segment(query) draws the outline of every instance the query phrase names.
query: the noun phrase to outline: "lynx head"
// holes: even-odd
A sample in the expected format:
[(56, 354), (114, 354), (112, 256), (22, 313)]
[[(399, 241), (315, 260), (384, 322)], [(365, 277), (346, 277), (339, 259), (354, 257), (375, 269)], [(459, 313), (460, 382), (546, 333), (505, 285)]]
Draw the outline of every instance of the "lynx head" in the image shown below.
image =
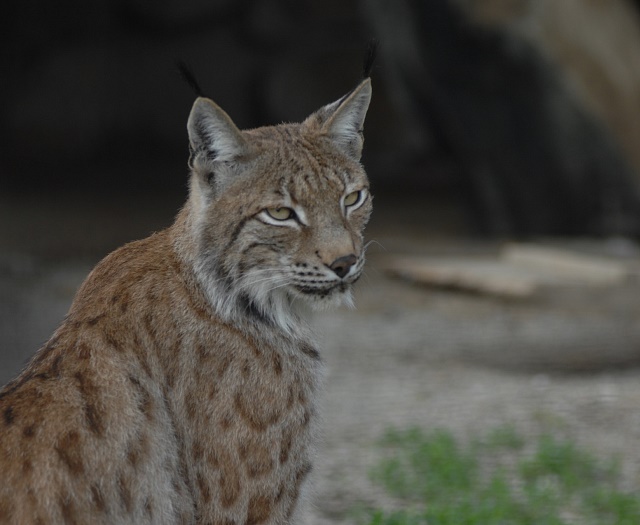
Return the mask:
[(361, 274), (364, 262), (363, 231), (371, 212), (371, 197), (365, 172), (360, 163), (363, 144), (363, 123), (371, 96), (371, 85), (368, 77), (343, 98), (318, 110), (301, 123), (280, 125), (240, 131), (226, 113), (209, 99), (200, 97), (194, 103), (188, 122), (191, 156), (190, 196), (188, 206), (192, 238), (195, 242), (194, 265), (199, 280), (215, 309), (229, 320), (249, 317), (292, 331), (297, 321), (296, 302), (306, 302), (315, 307), (351, 302), (351, 287)]

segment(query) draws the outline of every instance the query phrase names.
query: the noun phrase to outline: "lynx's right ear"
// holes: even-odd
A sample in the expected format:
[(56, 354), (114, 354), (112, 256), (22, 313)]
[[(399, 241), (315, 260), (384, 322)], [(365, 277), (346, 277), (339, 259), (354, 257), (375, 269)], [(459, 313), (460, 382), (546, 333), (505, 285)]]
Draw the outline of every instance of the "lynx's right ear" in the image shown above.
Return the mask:
[(229, 161), (241, 156), (246, 153), (248, 148), (247, 143), (241, 132), (226, 113), (209, 98), (199, 97), (195, 101), (190, 114), (187, 126), (192, 154), (194, 156), (203, 151), (210, 160)]

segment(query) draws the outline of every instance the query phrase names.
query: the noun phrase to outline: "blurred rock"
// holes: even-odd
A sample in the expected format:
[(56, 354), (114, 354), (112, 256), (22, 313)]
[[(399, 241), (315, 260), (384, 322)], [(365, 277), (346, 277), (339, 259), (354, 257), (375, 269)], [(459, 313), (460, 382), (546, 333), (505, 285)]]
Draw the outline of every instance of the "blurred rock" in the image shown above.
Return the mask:
[(640, 120), (640, 22), (636, 5), (628, 0), (565, 0), (561, 2), (550, 0), (538, 0), (534, 2), (523, 0), (455, 0), (476, 21), (488, 27), (501, 29), (515, 33), (531, 42), (549, 57), (561, 72), (573, 94), (600, 118), (612, 132), (637, 171), (640, 172)]
[(607, 128), (569, 87), (559, 69), (537, 45), (514, 32), (476, 24), (446, 0), (425, 3), (413, 0), (390, 4), (384, 0), (365, 1), (367, 17), (385, 42), (391, 42), (383, 50), (394, 67), (389, 73), (399, 103), (419, 136), (431, 137), (431, 154), (449, 156), (456, 165), (460, 193), (465, 196), (474, 223), (480, 231), (500, 235), (640, 233), (640, 199), (636, 174)]

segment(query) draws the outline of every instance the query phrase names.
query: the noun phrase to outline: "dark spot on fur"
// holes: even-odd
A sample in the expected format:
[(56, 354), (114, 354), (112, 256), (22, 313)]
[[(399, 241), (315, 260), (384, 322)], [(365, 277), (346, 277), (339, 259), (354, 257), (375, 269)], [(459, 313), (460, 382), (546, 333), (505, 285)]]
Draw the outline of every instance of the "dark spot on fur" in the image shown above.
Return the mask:
[(223, 508), (228, 508), (235, 504), (241, 493), (241, 486), (238, 474), (235, 468), (228, 468), (221, 473), (219, 482), (220, 484), (220, 502)]
[(59, 355), (55, 357), (51, 366), (50, 371), (51, 376), (56, 379), (60, 377), (61, 373), (60, 366), (63, 358), (62, 354), (59, 354)]
[(301, 483), (310, 473), (313, 469), (313, 465), (309, 462), (303, 464), (300, 469), (296, 472), (296, 483)]
[(216, 371), (218, 378), (221, 378), (227, 370), (231, 364), (234, 358), (231, 353), (226, 353), (221, 359), (216, 368)]
[(142, 414), (144, 414), (148, 421), (153, 419), (153, 400), (151, 395), (148, 391), (136, 377), (132, 375), (129, 375), (129, 380), (134, 386), (137, 392), (137, 398), (138, 408)]
[(135, 470), (141, 462), (148, 453), (150, 447), (150, 443), (148, 438), (146, 435), (142, 435), (137, 441), (130, 443), (127, 454), (127, 460)]
[(8, 426), (12, 425), (15, 419), (14, 410), (13, 406), (8, 406), (3, 412), (3, 416), (5, 424)]
[(274, 371), (277, 375), (281, 375), (283, 370), (282, 361), (282, 359), (279, 353), (275, 352), (273, 355), (273, 365)]
[(264, 496), (255, 496), (249, 501), (247, 517), (245, 525), (258, 525), (265, 522), (270, 516), (272, 508), (272, 503), (271, 498)]
[(89, 427), (96, 435), (101, 436), (104, 431), (104, 427), (102, 423), (101, 418), (96, 409), (93, 405), (87, 404), (85, 407), (85, 411), (86, 419), (88, 423)]
[(307, 403), (307, 399), (306, 394), (303, 388), (299, 386), (298, 391), (298, 401), (301, 405), (305, 405)]
[(78, 387), (84, 403), (84, 407), (85, 419), (90, 430), (97, 436), (103, 436), (105, 429), (105, 425), (99, 412), (95, 406), (95, 402), (98, 396), (98, 389), (91, 381), (83, 376), (81, 372), (77, 372), (74, 376), (78, 384)]
[(35, 425), (33, 424), (28, 426), (23, 429), (23, 436), (26, 438), (30, 438), (34, 436), (35, 434)]
[(192, 450), (192, 458), (194, 462), (198, 462), (203, 458), (204, 454), (204, 450), (202, 444), (198, 441), (193, 445)]
[(77, 512), (75, 506), (71, 497), (67, 496), (60, 499), (60, 503), (59, 501), (63, 519), (66, 524), (73, 525), (79, 523), (77, 519)]
[(105, 316), (106, 314), (103, 313), (93, 317), (86, 320), (86, 324), (89, 326), (94, 326), (98, 324)]
[(152, 502), (150, 497), (147, 497), (144, 504), (145, 513), (149, 519), (151, 521), (152, 521), (154, 515)]
[(131, 513), (133, 506), (133, 498), (129, 479), (122, 474), (121, 474), (118, 481), (118, 487), (121, 501), (127, 513)]
[(295, 399), (295, 392), (294, 387), (293, 385), (289, 385), (288, 389), (287, 406), (286, 405), (287, 410), (291, 409), (294, 403)]
[(208, 451), (206, 459), (208, 464), (214, 469), (218, 469), (220, 466), (220, 460), (217, 454), (213, 451)]
[(119, 307), (120, 313), (124, 314), (127, 311), (129, 299), (128, 295), (122, 296), (118, 294), (111, 297), (110, 304), (112, 307), (118, 305)]
[(82, 451), (80, 447), (80, 435), (75, 431), (71, 431), (62, 438), (56, 446), (55, 449), (59, 457), (73, 476), (78, 476), (84, 473), (84, 465), (82, 459)]
[(247, 473), (250, 478), (257, 478), (265, 475), (271, 471), (273, 467), (273, 461), (270, 457), (264, 461), (262, 460), (266, 458), (262, 458), (254, 461), (249, 461), (247, 465)]
[(257, 321), (266, 325), (271, 326), (273, 325), (271, 318), (267, 317), (262, 310), (255, 303), (249, 296), (243, 294), (238, 297), (238, 304), (241, 311), (247, 314), (247, 316), (252, 318)]
[(273, 457), (271, 448), (257, 442), (245, 442), (241, 443), (238, 449), (239, 457), (246, 465), (247, 472), (250, 478), (254, 478), (262, 476), (271, 471), (273, 467)]
[(208, 398), (209, 400), (213, 400), (217, 395), (219, 391), (218, 387), (214, 384), (213, 384), (209, 386)]
[(290, 498), (291, 504), (288, 510), (286, 515), (286, 519), (289, 520), (292, 516), (294, 512), (297, 505), (299, 495), (302, 483), (311, 471), (313, 467), (310, 463), (305, 463), (296, 473), (295, 482), (289, 489)]
[(99, 487), (95, 485), (91, 485), (91, 492), (93, 503), (98, 511), (103, 512), (106, 510), (106, 502), (102, 493)]
[(242, 395), (239, 392), (234, 399), (234, 407), (243, 420), (254, 430), (258, 432), (263, 432), (270, 426), (276, 423), (279, 418), (279, 413), (275, 410), (270, 411), (270, 413), (264, 409), (259, 414), (257, 407), (248, 407), (251, 403), (244, 399)]
[(49, 340), (45, 346), (41, 351), (38, 357), (44, 358), (49, 353), (54, 349), (57, 348), (60, 337), (59, 335), (56, 335)]
[(280, 445), (280, 449), (279, 460), (281, 464), (287, 463), (289, 456), (293, 441), (293, 432), (287, 432), (283, 437)]
[(119, 353), (123, 353), (122, 343), (116, 339), (114, 335), (108, 332), (103, 332), (103, 338), (106, 344), (114, 350)]
[(250, 347), (253, 353), (256, 358), (260, 358), (262, 356), (262, 352), (258, 346), (254, 344), (250, 343)]
[(168, 387), (172, 389), (175, 385), (176, 378), (177, 376), (177, 372), (175, 364), (172, 363), (169, 367), (166, 374), (165, 381)]
[(79, 343), (77, 347), (77, 354), (79, 359), (83, 360), (87, 360), (89, 359), (91, 354), (91, 350), (89, 346), (85, 343)]
[(307, 409), (304, 413), (302, 422), (302, 426), (305, 427), (310, 423), (312, 412), (311, 410)]
[(226, 414), (220, 419), (219, 424), (221, 429), (224, 430), (228, 430), (231, 426), (233, 422), (233, 416), (230, 414)]
[(278, 504), (281, 500), (285, 493), (285, 483), (281, 483), (276, 494), (274, 499), (274, 503)]
[(186, 410), (188, 418), (193, 422), (196, 418), (198, 412), (197, 407), (197, 400), (192, 396), (191, 396), (187, 398), (186, 403)]
[(320, 354), (319, 353), (314, 347), (307, 343), (301, 343), (300, 346), (300, 350), (306, 355), (316, 360), (320, 358)]
[(208, 504), (211, 500), (212, 495), (210, 485), (204, 477), (200, 471), (197, 476), (197, 482), (200, 493), (205, 504)]
[(13, 522), (12, 518), (13, 514), (13, 506), (11, 502), (8, 498), (2, 498), (0, 501), (0, 522), (9, 524)]
[[(197, 301), (195, 294), (185, 285), (181, 292), (182, 299), (187, 302), (190, 308), (197, 317), (206, 321), (211, 321), (211, 316), (206, 304), (201, 301)], [(184, 270), (182, 270), (181, 265), (177, 264), (177, 268), (176, 272), (179, 274), (184, 275)], [(179, 281), (182, 282), (182, 277)]]

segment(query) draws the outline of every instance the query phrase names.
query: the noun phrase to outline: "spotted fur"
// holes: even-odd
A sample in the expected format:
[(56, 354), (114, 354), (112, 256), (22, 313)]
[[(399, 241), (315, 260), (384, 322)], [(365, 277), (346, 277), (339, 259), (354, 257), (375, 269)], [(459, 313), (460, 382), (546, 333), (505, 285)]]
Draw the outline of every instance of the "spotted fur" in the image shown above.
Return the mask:
[(191, 174), (189, 199), (170, 228), (116, 250), (96, 266), (79, 290), (64, 322), (21, 374), (0, 391), (0, 524), (193, 524), (240, 525), (299, 523), (303, 496), (313, 464), (317, 419), (317, 398), (322, 376), (322, 360), (302, 315), (303, 305), (318, 307), (350, 302), (350, 288), (360, 275), (364, 263), (363, 230), (372, 209), (368, 183), (360, 161), (363, 122), (372, 92), (368, 78), (348, 95), (314, 113), (302, 123), (240, 131), (220, 108), (206, 98), (197, 98), (188, 120)]

